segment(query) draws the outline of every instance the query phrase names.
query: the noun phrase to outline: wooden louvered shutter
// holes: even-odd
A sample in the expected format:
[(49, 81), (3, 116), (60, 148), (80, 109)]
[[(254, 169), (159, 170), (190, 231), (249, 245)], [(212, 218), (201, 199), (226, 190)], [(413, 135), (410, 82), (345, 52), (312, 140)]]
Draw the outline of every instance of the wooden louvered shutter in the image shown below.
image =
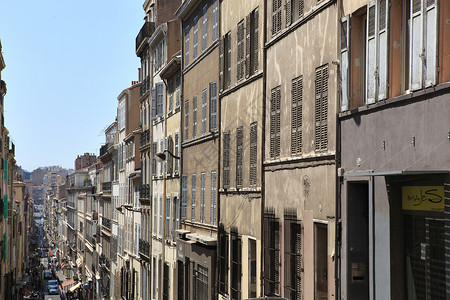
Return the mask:
[(425, 16), (425, 48), (425, 87), (428, 87), (437, 84), (437, 73), (438, 53), (437, 55), (438, 27), (439, 17), (437, 3), (436, 5), (436, 0), (422, 0), (426, 1)]
[(269, 219), (267, 215), (265, 215), (263, 220), (264, 244), (264, 264), (263, 268), (264, 272), (264, 295), (269, 296), (272, 294), (270, 289), (271, 285), (270, 274), (271, 276), (271, 261), (270, 240), (270, 224)]
[(423, 76), (423, 33), (423, 14), (422, 1), (426, 0), (412, 0), (411, 7), (410, 32), (410, 90), (417, 90), (422, 88)]
[(259, 65), (259, 56), (258, 58), (259, 50), (259, 8), (256, 8), (253, 13), (253, 64), (253, 73), (256, 73), (258, 69)]
[(340, 36), (340, 65), (341, 87), (341, 97), (340, 102), (341, 112), (348, 110), (349, 100), (349, 94), (350, 78), (349, 74), (350, 52), (350, 19), (348, 15), (341, 19), (340, 27), (341, 25)]
[(241, 126), (237, 128), (236, 135), (236, 188), (241, 188), (243, 183), (243, 126)]
[(292, 7), (293, 1), (290, 0), (286, 0), (286, 5), (285, 3), (286, 11), (285, 19), (286, 23), (286, 27), (290, 26), (292, 22)]
[(328, 102), (328, 65), (320, 68), (316, 69), (315, 90), (315, 150), (323, 150), (327, 148), (327, 139), (328, 135), (327, 128)]
[(221, 93), (224, 89), (224, 70), (225, 66), (224, 57), (224, 38), (220, 38), (219, 43), (219, 90)]
[(282, 6), (281, 4), (281, 0), (272, 0), (272, 35), (274, 35), (280, 31), (281, 29), (281, 10)]
[(225, 83), (227, 88), (231, 86), (231, 33), (228, 33), (226, 36), (226, 76), (226, 83)]
[(201, 129), (202, 135), (205, 135), (206, 133), (207, 112), (207, 89), (206, 89), (202, 91), (202, 125)]
[[(168, 159), (168, 169), (167, 173), (170, 174), (174, 173), (173, 172), (173, 163), (174, 159), (171, 155), (167, 155), (166, 158), (167, 161)], [(170, 153), (174, 153), (174, 147), (172, 136), (169, 136), (168, 139), (168, 151), (170, 151)]]
[(270, 148), (270, 156), (273, 158), (280, 156), (280, 109), (281, 93), (280, 86), (276, 88), (272, 89), (271, 98), (271, 111), (270, 128), (271, 140), (270, 138), (271, 143)]
[(184, 120), (185, 129), (184, 132), (184, 140), (187, 141), (188, 139), (189, 133), (188, 135), (189, 123), (189, 102), (187, 99), (185, 102)]
[(255, 122), (251, 124), (250, 129), (250, 163), (249, 178), (249, 182), (250, 186), (256, 186), (257, 182), (257, 153), (258, 155), (257, 148), (257, 122)]
[(280, 249), (279, 251), (280, 245), (280, 235), (279, 222), (275, 220), (274, 220), (270, 223), (272, 223), (273, 231), (272, 230), (273, 238), (273, 246), (272, 244), (274, 255), (274, 267), (273, 265), (274, 271), (273, 281), (274, 287), (274, 293), (277, 295), (281, 294), (280, 293), (279, 285), (280, 283)]
[(155, 119), (157, 114), (157, 109), (156, 92), (156, 88), (152, 88), (151, 93), (151, 109), (152, 119)]
[(250, 14), (246, 16), (246, 57), (245, 62), (246, 78), (248, 78), (250, 76), (251, 72), (251, 46), (251, 16)]
[(241, 80), (244, 76), (244, 22), (242, 21), (238, 23), (237, 34), (237, 81)]
[(389, 0), (378, 0), (377, 4), (378, 18), (378, 40), (377, 57), (378, 55), (377, 64), (378, 84), (377, 95), (377, 99), (380, 100), (386, 99), (388, 96), (388, 59), (389, 47), (388, 43), (389, 17)]
[[(175, 153), (174, 151), (175, 156), (179, 157), (179, 132), (175, 132), (175, 139), (174, 144), (175, 142), (174, 149)], [(174, 173), (177, 174), (178, 174), (179, 170), (179, 159), (175, 159), (174, 162), (175, 166), (174, 169)]]
[(229, 154), (230, 148), (230, 132), (228, 131), (223, 133), (223, 179), (222, 185), (223, 183), (223, 188), (225, 189), (229, 188), (230, 182), (230, 171), (229, 167), (230, 161), (230, 152)]
[(295, 296), (291, 298), (297, 300), (302, 300), (302, 278), (304, 270), (303, 269), (302, 241), (301, 238), (302, 237), (301, 224), (293, 224), (293, 230), (291, 230), (292, 235), (291, 239), (293, 243), (292, 247), (294, 255), (294, 262), (291, 262), (291, 264), (294, 269), (293, 288), (296, 291)]
[(291, 259), (291, 220), (285, 218), (284, 223), (284, 259), (284, 295), (290, 299), (289, 295), (291, 294), (292, 286), (291, 287), (292, 280), (291, 276), (292, 274), (291, 270), (293, 262)]
[(298, 16), (299, 18), (303, 17), (304, 13), (304, 0), (298, 0)]
[(367, 4), (368, 17), (367, 18), (367, 25), (366, 48), (366, 103), (373, 103), (375, 102), (377, 82), (376, 81), (376, 71), (377, 66), (376, 62), (377, 58), (376, 52), (377, 46), (377, 36), (376, 32), (377, 24), (377, 19), (376, 0), (373, 0)]
[(292, 81), (292, 91), (291, 95), (292, 99), (292, 104), (291, 111), (292, 109), (291, 132), (291, 154), (296, 154), (302, 152), (302, 75)]

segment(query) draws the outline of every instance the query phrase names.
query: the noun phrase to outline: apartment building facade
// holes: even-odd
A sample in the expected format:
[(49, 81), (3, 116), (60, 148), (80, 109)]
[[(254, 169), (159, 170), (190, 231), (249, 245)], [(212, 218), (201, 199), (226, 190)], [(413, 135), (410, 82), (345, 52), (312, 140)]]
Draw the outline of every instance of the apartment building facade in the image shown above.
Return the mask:
[(446, 37), (450, 29), (446, 21), (450, 17), (449, 3), (445, 1), (423, 1), (393, 0), (389, 1), (348, 1), (342, 7), (340, 25), (341, 35), (340, 44), (341, 86), (339, 123), (340, 127), (341, 163), (339, 172), (340, 219), (342, 223), (342, 239), (340, 252), (340, 295), (342, 299), (446, 299), (450, 298), (448, 253), (449, 231), (445, 224), (448, 219), (450, 148), (448, 129), (450, 125), (449, 84), (450, 78), (448, 57), (450, 45)]

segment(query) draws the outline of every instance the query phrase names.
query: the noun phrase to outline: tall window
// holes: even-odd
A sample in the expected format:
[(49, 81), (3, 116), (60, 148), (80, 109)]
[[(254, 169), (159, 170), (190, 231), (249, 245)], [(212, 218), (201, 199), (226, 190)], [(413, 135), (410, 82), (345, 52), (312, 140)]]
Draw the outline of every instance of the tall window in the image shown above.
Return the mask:
[(180, 93), (181, 77), (179, 73), (178, 73), (176, 77), (175, 90), (175, 106), (177, 109), (180, 105)]
[[(179, 157), (179, 132), (175, 132), (174, 151), (175, 156)], [(178, 174), (179, 170), (179, 159), (174, 159), (174, 173), (177, 174)]]
[(170, 216), (171, 208), (171, 197), (169, 196), (166, 197), (165, 210), (165, 239), (168, 240), (170, 239), (170, 222), (171, 214)]
[(275, 296), (280, 295), (280, 291), (279, 286), (280, 282), (280, 278), (279, 274), (280, 270), (279, 263), (280, 265), (280, 253), (279, 251), (280, 243), (279, 222), (274, 213), (271, 211), (269, 212), (265, 212), (264, 219), (264, 290), (264, 295), (269, 296)]
[(275, 158), (280, 156), (280, 118), (281, 94), (281, 90), (280, 86), (279, 86), (271, 90), (271, 103), (270, 126), (270, 157)]
[(187, 141), (188, 139), (189, 133), (188, 135), (189, 129), (189, 101), (187, 100), (185, 101), (184, 118), (184, 140)]
[(195, 279), (194, 294), (194, 299), (209, 299), (208, 294), (208, 268), (202, 266), (198, 264), (197, 265), (197, 270), (194, 270)]
[(253, 122), (250, 127), (250, 163), (249, 178), (249, 182), (250, 186), (256, 186), (257, 182), (257, 154), (258, 156), (257, 147), (257, 122)]
[(303, 16), (304, 10), (304, 0), (286, 0), (285, 8), (286, 10), (286, 27), (290, 25)]
[(328, 65), (325, 65), (316, 69), (315, 80), (315, 149), (320, 151), (321, 150), (326, 150), (328, 143), (328, 125), (327, 127), (328, 119)]
[(158, 221), (157, 214), (157, 209), (158, 205), (157, 196), (155, 195), (153, 199), (153, 233), (156, 235), (158, 232), (158, 224), (157, 219)]
[(315, 223), (314, 226), (314, 239), (315, 241), (314, 254), (315, 294), (317, 298), (327, 297), (328, 291), (328, 256), (327, 251), (328, 247), (328, 243), (327, 224)]
[(213, 5), (213, 38), (212, 36), (213, 41), (216, 41), (218, 38), (218, 0), (214, 0)]
[(219, 50), (219, 58), (220, 62), (219, 69), (219, 81), (221, 90), (227, 89), (231, 84), (231, 32), (227, 32), (220, 41)]
[(194, 139), (196, 138), (197, 128), (197, 96), (196, 94), (193, 98), (193, 109), (192, 116), (193, 120), (192, 133), (193, 134), (192, 137)]
[(303, 89), (302, 76), (292, 79), (292, 102), (291, 111), (292, 115), (291, 120), (291, 154), (297, 154), (302, 152), (302, 93)]
[(218, 280), (219, 284), (219, 293), (224, 294), (228, 294), (228, 256), (229, 258), (228, 251), (228, 235), (224, 228), (223, 224), (219, 224), (219, 228), (218, 232), (219, 238), (219, 247), (218, 251), (219, 263), (218, 269), (219, 268)]
[(230, 133), (231, 132), (227, 131), (223, 133), (223, 172), (222, 181), (223, 187), (224, 189), (229, 188), (230, 182)]
[(157, 174), (156, 175), (157, 170), (157, 166), (155, 157), (157, 152), (157, 142), (153, 142), (152, 145), (152, 176), (156, 176)]
[(241, 188), (243, 183), (243, 126), (241, 126), (237, 128), (236, 135), (236, 186), (237, 188)]
[(232, 227), (231, 238), (231, 279), (230, 277), (231, 283), (231, 299), (241, 299), (241, 267), (242, 263), (241, 258), (241, 250), (242, 246), (241, 243), (241, 239), (238, 235), (237, 229), (233, 230)]
[(162, 237), (163, 235), (163, 208), (164, 204), (163, 195), (160, 195), (159, 202), (159, 236)]
[(282, 0), (272, 0), (272, 35), (274, 35), (278, 33), (281, 29), (281, 20)]
[(202, 92), (202, 125), (201, 132), (202, 130), (202, 135), (205, 135), (206, 133), (207, 112), (207, 89), (204, 89)]
[(188, 176), (187, 174), (183, 174), (181, 180), (182, 189), (181, 200), (181, 218), (182, 220), (186, 220), (187, 216), (187, 191), (188, 193), (187, 186)]
[(199, 17), (197, 16), (194, 17), (194, 21), (193, 42), (193, 59), (194, 61), (197, 57), (198, 41), (198, 21)]
[(301, 232), (301, 223), (292, 217), (285, 215), (284, 222), (284, 268), (285, 272), (284, 289), (284, 296), (290, 299), (301, 300), (302, 298), (302, 284), (303, 268)]
[(237, 81), (238, 81), (244, 78), (244, 22), (243, 20), (238, 23), (237, 30)]
[(209, 108), (209, 113), (210, 111), (209, 120), (210, 132), (215, 132), (217, 129), (217, 82), (211, 82), (209, 87), (210, 91), (209, 98), (210, 105)]
[(248, 298), (256, 298), (257, 296), (257, 253), (256, 240), (254, 239), (250, 239), (249, 237), (248, 242), (248, 268), (249, 272), (248, 285)]
[(171, 112), (173, 111), (173, 105), (174, 91), (174, 87), (175, 81), (173, 77), (168, 80), (168, 93), (169, 97), (168, 102), (168, 111)]
[(203, 223), (205, 222), (205, 194), (206, 190), (205, 186), (206, 182), (206, 176), (205, 172), (202, 172), (201, 175), (201, 199), (200, 208), (200, 222)]
[(216, 182), (216, 171), (214, 170), (212, 171), (211, 172), (211, 211), (210, 215), (211, 221), (211, 225), (216, 225), (216, 195), (217, 191)]
[(189, 65), (189, 35), (190, 27), (188, 24), (185, 28), (184, 37), (184, 42), (185, 60), (185, 66)]
[(172, 240), (175, 241), (176, 241), (177, 235), (176, 230), (180, 228), (180, 201), (179, 197), (175, 196), (173, 198), (173, 205), (172, 203), (173, 208), (172, 221), (173, 221), (172, 228)]
[(246, 78), (253, 74), (257, 72), (259, 64), (259, 59), (258, 55), (259, 51), (259, 8), (254, 9), (246, 18)]
[(207, 46), (207, 33), (208, 29), (207, 25), (208, 21), (207, 14), (207, 9), (208, 7), (206, 3), (203, 7), (203, 19), (202, 36), (202, 51), (205, 51)]
[(157, 116), (162, 117), (164, 116), (164, 83), (162, 82), (160, 82), (156, 84), (157, 102), (157, 110), (156, 112)]
[(192, 174), (192, 179), (191, 184), (192, 182), (191, 189), (191, 221), (194, 222), (195, 220), (196, 201), (196, 174)]
[(169, 291), (170, 277), (170, 273), (169, 264), (165, 262), (164, 264), (163, 277), (163, 300), (168, 300), (170, 296)]

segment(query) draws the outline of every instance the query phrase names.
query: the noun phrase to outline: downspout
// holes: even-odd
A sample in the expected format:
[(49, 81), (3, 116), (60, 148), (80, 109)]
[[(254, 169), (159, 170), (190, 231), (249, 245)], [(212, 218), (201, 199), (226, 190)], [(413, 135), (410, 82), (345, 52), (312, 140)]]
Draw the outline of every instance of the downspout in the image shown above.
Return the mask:
[[(216, 194), (217, 204), (216, 208), (217, 214), (216, 220), (217, 232), (216, 262), (215, 275), (216, 290), (214, 295), (215, 299), (219, 299), (219, 290), (218, 292), (219, 283), (218, 279), (219, 275), (219, 252), (220, 246), (219, 226), (221, 218), (220, 217), (220, 209), (221, 205), (220, 196), (219, 189), (220, 191), (220, 177), (221, 171), (220, 165), (221, 157), (220, 152), (221, 154), (221, 107), (222, 109), (221, 101), (222, 97), (219, 96), (220, 90), (220, 83), (218, 77), (216, 88), (217, 103), (217, 122), (218, 146), (217, 164), (216, 179)], [(221, 22), (221, 5), (222, 1), (215, 0), (218, 1), (218, 10), (217, 15), (218, 21), (218, 35), (219, 47), (220, 49)], [(218, 59), (219, 67), (220, 65), (220, 53)]]

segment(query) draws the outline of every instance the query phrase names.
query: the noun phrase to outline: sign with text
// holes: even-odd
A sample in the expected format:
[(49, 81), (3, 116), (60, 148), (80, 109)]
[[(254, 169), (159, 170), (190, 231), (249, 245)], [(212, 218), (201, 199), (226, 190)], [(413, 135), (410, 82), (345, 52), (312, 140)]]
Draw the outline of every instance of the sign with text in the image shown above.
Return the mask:
[(423, 211), (444, 212), (444, 186), (402, 186), (402, 206), (403, 210), (418, 210)]

